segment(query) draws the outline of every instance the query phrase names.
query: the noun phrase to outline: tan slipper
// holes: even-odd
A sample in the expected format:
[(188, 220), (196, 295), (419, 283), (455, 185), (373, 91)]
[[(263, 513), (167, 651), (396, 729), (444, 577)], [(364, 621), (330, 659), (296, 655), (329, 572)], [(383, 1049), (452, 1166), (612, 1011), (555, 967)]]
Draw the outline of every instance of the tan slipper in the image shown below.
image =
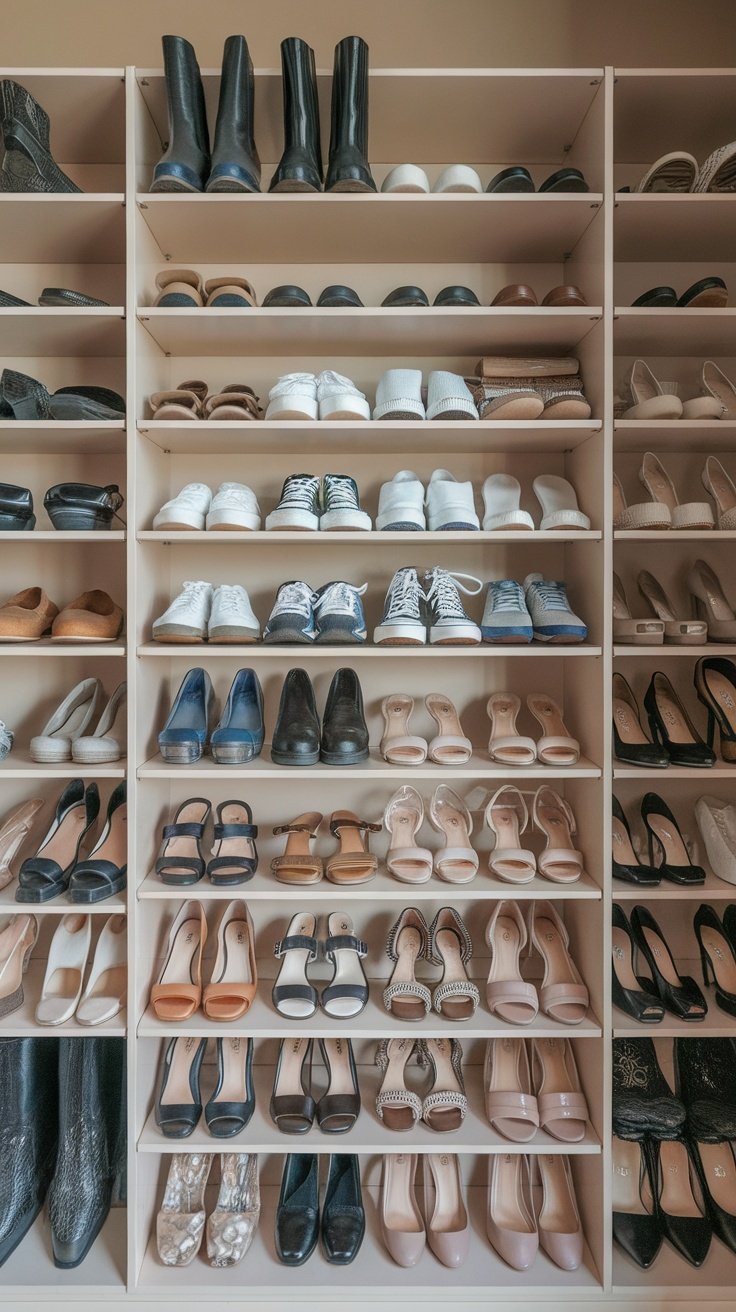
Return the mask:
[(414, 699), (407, 694), (393, 694), (383, 699), (382, 703), (385, 731), (380, 744), (381, 756), (389, 763), (403, 765), (420, 765), (426, 760), (428, 747), (424, 739), (409, 732), (409, 723), (414, 707)]
[(204, 417), (204, 404), (208, 389), (207, 384), (201, 380), (185, 380), (178, 388), (156, 392), (151, 395), (149, 402), (153, 417), (158, 420), (196, 420)]
[(202, 280), (200, 274), (195, 271), (187, 269), (167, 269), (159, 272), (156, 276), (155, 282), (158, 292), (153, 306), (164, 308), (183, 308), (200, 307), (204, 304)]
[(257, 303), (256, 295), (253, 286), (247, 279), (234, 275), (229, 275), (208, 279), (203, 286), (206, 298), (206, 307), (211, 308), (236, 308), (245, 304), (255, 307)]
[(41, 587), (32, 587), (23, 590), (8, 599), (0, 608), (0, 642), (23, 642), (40, 640), (48, 632), (59, 611)]
[(263, 417), (258, 398), (252, 388), (246, 385), (231, 384), (224, 387), (216, 395), (207, 397), (204, 409), (206, 418), (214, 420), (252, 421)]
[(335, 811), (331, 816), (329, 825), (330, 831), (339, 841), (339, 851), (325, 861), (325, 872), (327, 879), (336, 884), (358, 884), (366, 882), (373, 878), (377, 870), (377, 857), (367, 850), (367, 835), (371, 832), (380, 832), (381, 825), (361, 820), (351, 811)]
[(323, 876), (323, 860), (310, 851), (311, 842), (316, 839), (316, 832), (323, 819), (322, 813), (302, 813), (288, 824), (274, 827), (273, 831), (274, 835), (287, 834), (287, 841), (283, 855), (272, 858), (271, 869), (280, 882), (300, 885), (319, 882)]
[(428, 755), (430, 760), (436, 763), (446, 765), (461, 765), (467, 762), (472, 754), (472, 744), (464, 734), (456, 708), (450, 699), (441, 694), (430, 694), (425, 697), (425, 707), (437, 724), (438, 734), (428, 743)]
[(108, 642), (117, 639), (123, 627), (123, 611), (105, 591), (95, 589), (84, 593), (72, 601), (59, 612), (52, 625), (52, 641), (97, 642)]

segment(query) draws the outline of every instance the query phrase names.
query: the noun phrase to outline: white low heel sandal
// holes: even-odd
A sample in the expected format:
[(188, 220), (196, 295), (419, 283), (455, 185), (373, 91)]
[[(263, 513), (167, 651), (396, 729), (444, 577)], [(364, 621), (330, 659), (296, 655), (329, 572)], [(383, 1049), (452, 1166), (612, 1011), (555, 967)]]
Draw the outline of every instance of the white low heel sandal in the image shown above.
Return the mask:
[(516, 694), (499, 692), (491, 695), (487, 703), (487, 712), (491, 722), (491, 732), (488, 747), (489, 759), (504, 765), (523, 766), (535, 763), (537, 759), (537, 746), (533, 739), (519, 735), (516, 730), (516, 722), (521, 706), (520, 698)]
[(414, 708), (414, 699), (407, 694), (393, 694), (382, 701), (382, 711), (385, 727), (385, 731), (380, 743), (380, 751), (383, 759), (392, 764), (405, 765), (422, 765), (427, 757), (428, 745), (425, 739), (410, 733), (409, 724)]
[(489, 869), (505, 882), (521, 884), (531, 881), (536, 876), (536, 860), (532, 851), (521, 848), (520, 837), (528, 828), (529, 814), (525, 800), (519, 789), (511, 785), (504, 785), (493, 794), (485, 810), (485, 823), (494, 836), (495, 845), (489, 856)]
[(386, 858), (387, 868), (394, 877), (402, 882), (413, 884), (425, 883), (432, 877), (433, 859), (431, 851), (416, 845), (416, 836), (423, 824), (424, 810), (422, 799), (416, 790), (408, 785), (402, 785), (391, 798), (385, 809), (383, 823), (390, 836), (390, 845)]
[(580, 743), (571, 736), (565, 724), (560, 707), (553, 699), (540, 692), (527, 695), (527, 706), (542, 727), (543, 733), (536, 745), (536, 757), (542, 764), (556, 766), (573, 766), (580, 760)]
[(438, 876), (445, 881), (455, 884), (464, 884), (474, 879), (480, 861), (470, 842), (472, 830), (472, 818), (468, 809), (460, 797), (448, 785), (441, 784), (436, 789), (430, 804), (429, 818), (434, 829), (443, 835), (445, 846), (434, 854), (434, 869)]
[(91, 939), (91, 916), (73, 913), (61, 917), (50, 945), (45, 975), (39, 1001), (36, 1008), (35, 1019), (37, 1024), (55, 1026), (66, 1022), (73, 1016), (82, 994), (85, 968)]
[(534, 479), (533, 488), (542, 509), (542, 517), (539, 528), (543, 531), (553, 531), (568, 528), (576, 530), (590, 530), (590, 519), (579, 508), (576, 491), (572, 484), (565, 478), (554, 475), (544, 475)]
[(520, 968), (521, 955), (528, 942), (527, 929), (517, 901), (499, 899), (486, 928), (485, 938), (491, 958), (486, 987), (486, 1001), (491, 1014), (512, 1025), (532, 1024), (538, 1014), (539, 1004), (536, 987), (522, 978)]
[(76, 1019), (80, 1024), (91, 1026), (107, 1023), (125, 1006), (127, 985), (126, 917), (122, 915), (113, 915), (106, 920), (98, 939), (89, 975), (80, 1001), (76, 1011)]
[(540, 874), (551, 882), (566, 884), (577, 882), (583, 873), (584, 865), (583, 855), (573, 846), (573, 839), (577, 832), (574, 814), (569, 804), (551, 787), (544, 785), (538, 789), (534, 797), (533, 810), (534, 825), (546, 836), (546, 846), (537, 858), (537, 867)]
[(554, 1020), (567, 1025), (578, 1025), (585, 1019), (589, 1004), (589, 993), (569, 952), (569, 937), (566, 928), (553, 904), (548, 901), (541, 901), (532, 904), (529, 917), (530, 926), (529, 933), (533, 946), (541, 956), (544, 964), (544, 975), (538, 990), (542, 1012)]
[(457, 710), (450, 699), (441, 694), (430, 694), (425, 697), (425, 707), (437, 725), (438, 734), (428, 742), (428, 756), (432, 762), (443, 765), (461, 765), (467, 762), (472, 754), (472, 743), (463, 733)]
[(672, 480), (658, 457), (650, 452), (646, 452), (643, 458), (638, 478), (646, 488), (653, 502), (666, 506), (669, 512), (671, 528), (676, 531), (696, 529), (701, 530), (713, 529), (714, 524), (713, 512), (709, 503), (688, 502), (681, 505)]

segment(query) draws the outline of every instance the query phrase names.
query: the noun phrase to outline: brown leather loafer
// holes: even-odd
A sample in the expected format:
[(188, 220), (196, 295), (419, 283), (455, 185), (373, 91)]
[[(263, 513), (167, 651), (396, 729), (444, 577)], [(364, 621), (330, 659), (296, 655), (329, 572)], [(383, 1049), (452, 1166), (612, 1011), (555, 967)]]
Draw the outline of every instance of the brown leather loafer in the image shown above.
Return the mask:
[(560, 285), (550, 290), (543, 299), (542, 305), (551, 307), (586, 306), (587, 302), (579, 288), (573, 285)]
[(510, 284), (500, 290), (491, 303), (492, 306), (510, 307), (517, 306), (538, 306), (537, 295), (532, 287), (522, 284)]
[(40, 587), (32, 587), (23, 590), (8, 599), (0, 609), (0, 642), (19, 642), (39, 640), (50, 628), (58, 613), (58, 608)]
[(105, 591), (95, 589), (82, 594), (71, 602), (58, 613), (52, 627), (52, 639), (58, 641), (98, 642), (113, 641), (120, 635), (123, 622), (123, 611)]

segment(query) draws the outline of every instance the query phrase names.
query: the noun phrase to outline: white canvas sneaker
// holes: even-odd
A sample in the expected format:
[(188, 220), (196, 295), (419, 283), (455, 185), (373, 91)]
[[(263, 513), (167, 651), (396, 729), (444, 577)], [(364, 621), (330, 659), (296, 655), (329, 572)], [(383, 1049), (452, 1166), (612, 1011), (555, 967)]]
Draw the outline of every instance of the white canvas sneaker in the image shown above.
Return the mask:
[(221, 584), (215, 588), (212, 598), (208, 627), (209, 641), (217, 643), (255, 643), (260, 637), (260, 625), (252, 609), (247, 591), (240, 585)]
[(396, 473), (392, 479), (382, 485), (379, 493), (378, 514), (376, 520), (376, 529), (383, 531), (422, 531), (427, 527), (424, 510), (424, 487), (416, 474), (409, 470), (403, 470)]
[(244, 484), (233, 482), (221, 483), (214, 495), (206, 519), (206, 529), (211, 530), (240, 530), (257, 531), (261, 525), (260, 509), (257, 498), (251, 488)]
[(373, 413), (374, 420), (424, 420), (426, 416), (425, 407), (422, 397), (422, 371), (413, 369), (390, 369), (383, 374), (377, 385), (376, 392), (376, 402)]
[(323, 481), (323, 506), (320, 522), (320, 531), (372, 531), (372, 522), (370, 516), (361, 509), (357, 483), (352, 477), (340, 474), (325, 474)]
[(382, 622), (374, 630), (373, 642), (378, 645), (425, 645), (427, 640), (427, 627), (422, 608), (425, 597), (415, 567), (401, 567), (395, 574), (386, 593)]
[(203, 642), (206, 636), (214, 589), (210, 583), (205, 581), (185, 581), (180, 592), (167, 609), (153, 624), (152, 635), (154, 640), (175, 643), (188, 643)]
[(211, 507), (212, 494), (210, 488), (202, 483), (191, 483), (184, 486), (176, 496), (165, 503), (155, 517), (153, 523), (153, 530), (171, 530), (182, 531), (201, 530), (205, 528), (206, 516)]
[(426, 416), (428, 420), (458, 421), (463, 420), (479, 420), (478, 411), (472, 395), (463, 378), (448, 371), (433, 371), (429, 373), (427, 407)]
[(479, 530), (479, 520), (474, 508), (474, 498), (472, 482), (458, 482), (449, 471), (442, 469), (435, 469), (431, 476), (426, 495), (427, 518), (429, 531), (472, 530)]
[(370, 407), (364, 394), (346, 377), (329, 369), (321, 372), (317, 379), (317, 394), (320, 420), (370, 420)]
[(317, 390), (317, 378), (312, 373), (292, 373), (280, 377), (269, 393), (269, 403), (265, 416), (265, 420), (316, 420), (318, 415)]
[(285, 479), (280, 499), (276, 508), (267, 515), (265, 522), (265, 530), (317, 531), (321, 522), (319, 512), (320, 476), (305, 474), (291, 474)]
[[(449, 572), (437, 565), (425, 573), (424, 580), (426, 601), (429, 611), (429, 644), (464, 645), (478, 645), (481, 641), (481, 630), (465, 612), (460, 595), (461, 591), (467, 595), (476, 595), (483, 589), (482, 581), (470, 575)], [(465, 586), (464, 580), (476, 585), (472, 587)]]

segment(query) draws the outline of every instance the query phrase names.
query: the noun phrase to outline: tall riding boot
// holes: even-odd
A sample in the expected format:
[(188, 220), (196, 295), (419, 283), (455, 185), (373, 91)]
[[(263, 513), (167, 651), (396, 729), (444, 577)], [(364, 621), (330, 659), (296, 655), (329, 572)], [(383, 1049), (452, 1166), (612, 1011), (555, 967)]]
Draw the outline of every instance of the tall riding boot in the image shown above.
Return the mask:
[(314, 52), (301, 38), (286, 38), (281, 44), (284, 119), (284, 151), (271, 181), (269, 190), (291, 192), (320, 191), (322, 187), (322, 160), (321, 155), (319, 113)]
[(54, 1263), (58, 1268), (73, 1268), (82, 1263), (108, 1216), (115, 1181), (122, 1168), (125, 1149), (125, 1046), (122, 1038), (90, 1037), (60, 1040), (59, 1065), (59, 1146), (54, 1176), (49, 1188), (48, 1202)]
[(58, 1133), (58, 1038), (9, 1038), (0, 1042), (0, 1237), (0, 1266), (4, 1263), (27, 1233), (42, 1208), (54, 1167)]
[(82, 191), (57, 165), (50, 152), (50, 122), (47, 114), (25, 87), (12, 80), (3, 80), (0, 84), (1, 106), (0, 125), (5, 148), (5, 153), (0, 172), (0, 192), (66, 193)]
[(209, 141), (204, 94), (199, 67), (193, 46), (184, 38), (165, 34), (162, 39), (168, 110), (168, 146), (165, 153), (155, 167), (151, 188), (153, 192), (203, 191), (209, 172)]
[(368, 162), (368, 72), (369, 50), (364, 40), (354, 35), (341, 40), (335, 48), (331, 110), (331, 130), (328, 166), (325, 189), (346, 192), (377, 191)]
[(260, 188), (260, 162), (254, 139), (254, 80), (253, 65), (244, 36), (230, 36), (226, 39), (223, 56), (219, 101), (210, 174), (205, 190), (217, 192), (258, 192)]

